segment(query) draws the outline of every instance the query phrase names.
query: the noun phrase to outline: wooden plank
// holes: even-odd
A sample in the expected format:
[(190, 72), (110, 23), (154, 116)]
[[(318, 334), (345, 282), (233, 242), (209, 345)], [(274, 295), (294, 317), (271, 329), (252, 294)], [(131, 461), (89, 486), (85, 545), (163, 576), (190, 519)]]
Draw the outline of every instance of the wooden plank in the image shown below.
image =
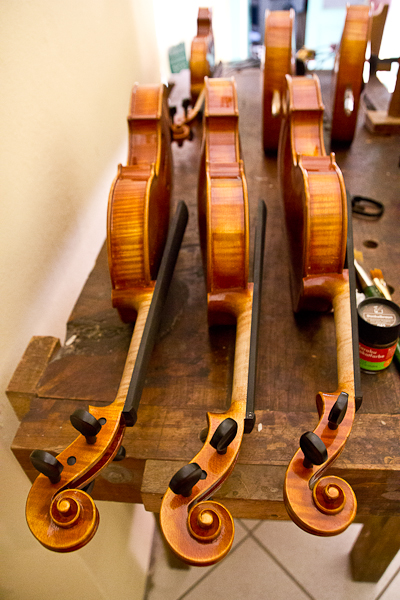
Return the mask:
[(37, 396), (37, 389), (38, 383), (53, 356), (60, 350), (60, 339), (48, 336), (33, 336), (12, 377), (6, 390), (7, 396), (18, 418), (21, 420), (25, 414), (29, 411), (31, 399)]
[(350, 558), (353, 579), (356, 581), (378, 582), (381, 577), (397, 553), (400, 549), (400, 516), (386, 517), (374, 517), (369, 518), (365, 524), (351, 551)]
[(397, 75), (396, 88), (391, 96), (375, 75), (371, 76), (365, 91), (365, 94), (368, 100), (368, 104), (374, 106), (373, 110), (366, 110), (365, 121), (365, 125), (370, 133), (380, 135), (390, 135), (400, 133), (400, 68)]
[[(243, 518), (266, 519), (289, 519), (283, 503), (282, 489), (286, 469), (285, 466), (269, 465), (252, 465), (238, 463), (235, 467), (233, 473), (223, 485), (213, 496), (216, 501), (220, 501), (231, 512), (234, 517)], [(352, 486), (359, 502), (357, 515), (358, 519), (365, 519), (375, 512), (381, 511), (385, 514), (391, 511), (395, 515), (400, 493), (398, 485), (398, 475), (388, 469), (383, 474), (380, 470), (380, 476), (374, 473), (373, 496), (371, 492), (371, 482), (366, 483), (371, 476), (369, 467), (361, 466), (357, 471), (340, 467), (329, 470), (327, 474), (335, 474), (346, 479)], [(144, 472), (141, 493), (143, 503), (146, 509), (153, 512), (159, 512), (162, 498), (167, 488), (171, 477), (186, 463), (182, 461), (171, 461), (147, 460)], [(393, 499), (389, 499), (390, 494), (388, 490), (392, 490)]]
[(383, 135), (389, 135), (396, 134), (400, 133), (400, 117), (392, 116), (388, 114), (388, 111), (383, 111), (377, 110), (375, 111), (367, 111), (366, 117), (365, 124), (367, 128), (371, 133)]

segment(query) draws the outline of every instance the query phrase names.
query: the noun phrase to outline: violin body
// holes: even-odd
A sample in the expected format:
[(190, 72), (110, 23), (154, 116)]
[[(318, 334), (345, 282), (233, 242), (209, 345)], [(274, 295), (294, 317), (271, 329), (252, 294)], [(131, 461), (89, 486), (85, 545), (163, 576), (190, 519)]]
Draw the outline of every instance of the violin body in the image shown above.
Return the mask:
[(191, 93), (193, 105), (199, 95), (204, 84), (204, 77), (212, 77), (215, 62), (214, 55), (214, 41), (212, 27), (212, 10), (209, 8), (199, 8), (197, 23), (197, 34), (194, 38), (191, 45), (190, 67), (191, 87)]
[[(205, 77), (205, 105), (202, 150), (199, 176), (198, 199), (200, 236), (207, 286), (209, 325), (236, 323), (236, 341), (232, 390), (230, 408), (224, 413), (207, 413), (208, 431), (203, 447), (190, 463), (175, 475), (162, 501), (160, 519), (162, 531), (172, 550), (184, 561), (193, 565), (204, 566), (216, 563), (226, 555), (233, 543), (234, 527), (232, 516), (222, 504), (207, 500), (222, 484), (234, 469), (245, 428), (246, 404), (248, 392), (251, 332), (253, 305), (253, 284), (248, 282), (249, 224), (247, 186), (240, 152), (236, 87), (233, 79), (209, 79)], [(184, 469), (195, 471), (197, 467), (199, 475), (185, 491), (175, 489), (173, 483), (176, 477), (182, 478)], [(221, 449), (215, 440), (227, 425), (233, 432), (228, 443)]]
[(334, 98), (333, 102), (331, 140), (343, 144), (350, 144), (354, 137), (356, 127), (358, 110), (363, 82), (363, 72), (370, 25), (370, 11), (369, 6), (357, 5), (348, 5), (347, 9), (346, 18), (340, 46), (335, 58), (333, 77)]
[(108, 228), (107, 235), (108, 258), (112, 287), (112, 301), (123, 321), (130, 322), (135, 320), (136, 309), (132, 305), (133, 289), (152, 286), (157, 274), (168, 230), (170, 201), (172, 181), (172, 159), (165, 89), (163, 85), (144, 86), (136, 84), (132, 93), (128, 119), (129, 133), (128, 162), (127, 167), (119, 166), (117, 175), (110, 190), (107, 223)]
[(27, 500), (26, 515), (29, 527), (40, 543), (49, 549), (58, 552), (67, 552), (79, 549), (91, 539), (97, 530), (99, 519), (98, 511), (90, 495), (84, 490), (105, 466), (113, 460), (120, 448), (126, 426), (135, 423), (128, 423), (123, 413), (124, 405), (140, 345), (155, 286), (155, 279), (160, 262), (168, 226), (171, 183), (171, 159), (168, 120), (164, 86), (134, 86), (129, 117), (129, 154), (127, 167), (120, 166), (109, 196), (108, 219), (108, 255), (113, 289), (112, 300), (124, 320), (137, 318), (122, 378), (115, 401), (107, 407), (90, 407), (85, 419), (98, 425), (99, 430), (93, 436), (81, 434), (54, 459), (60, 473), (51, 481), (48, 475), (39, 474), (32, 487)]
[(287, 105), (290, 117), (284, 121), (280, 146), (279, 167), (282, 194), (284, 202), (289, 245), (291, 256), (291, 288), (293, 308), (296, 312), (303, 309), (327, 311), (331, 306), (330, 294), (316, 293), (312, 290), (315, 276), (331, 273), (342, 273), (346, 249), (347, 215), (345, 187), (342, 174), (335, 161), (334, 155), (326, 156), (323, 135), (323, 107), (318, 77), (313, 78), (301, 77), (288, 78)]
[(263, 146), (265, 152), (277, 151), (279, 140), (284, 96), (286, 88), (285, 75), (293, 73), (294, 69), (292, 51), (292, 45), (294, 14), (294, 9), (287, 11), (265, 11), (265, 31), (264, 38), (265, 54), (263, 84)]
[[(301, 446), (289, 464), (285, 478), (284, 499), (287, 511), (296, 524), (309, 533), (325, 536), (339, 534), (352, 522), (356, 513), (356, 499), (352, 488), (342, 479), (335, 477), (321, 477), (322, 473), (340, 454), (350, 433), (355, 413), (355, 368), (348, 270), (344, 268), (347, 239), (347, 201), (343, 177), (333, 155), (327, 156), (323, 145), (322, 130), (323, 109), (318, 78), (287, 77), (287, 115), (282, 130), (279, 153), (279, 168), (291, 261), (291, 286), (293, 307), (296, 312), (302, 309), (324, 311), (334, 308), (337, 350), (338, 388), (334, 393), (318, 392), (317, 405), (320, 420), (315, 430), (304, 435), (317, 445), (318, 457), (314, 459), (314, 445), (311, 450)], [(345, 399), (344, 408), (335, 424), (334, 416)]]

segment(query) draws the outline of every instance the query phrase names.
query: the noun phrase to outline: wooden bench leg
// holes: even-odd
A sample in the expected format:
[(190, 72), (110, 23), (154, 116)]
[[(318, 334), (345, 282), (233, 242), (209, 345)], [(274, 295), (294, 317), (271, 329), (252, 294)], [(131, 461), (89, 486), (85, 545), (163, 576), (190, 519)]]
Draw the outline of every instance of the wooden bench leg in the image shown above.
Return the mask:
[(351, 551), (350, 556), (352, 574), (354, 581), (377, 582), (383, 574), (397, 553), (400, 549), (400, 517), (378, 517), (374, 516), (369, 518), (363, 527)]

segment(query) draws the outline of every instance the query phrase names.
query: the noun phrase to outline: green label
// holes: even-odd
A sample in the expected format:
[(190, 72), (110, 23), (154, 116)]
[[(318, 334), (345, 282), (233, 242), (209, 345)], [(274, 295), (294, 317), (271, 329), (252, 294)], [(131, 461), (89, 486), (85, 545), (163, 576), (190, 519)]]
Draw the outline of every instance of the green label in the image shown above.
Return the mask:
[(371, 362), (361, 359), (360, 360), (360, 367), (363, 369), (373, 371), (377, 371), (385, 369), (387, 365), (386, 362)]

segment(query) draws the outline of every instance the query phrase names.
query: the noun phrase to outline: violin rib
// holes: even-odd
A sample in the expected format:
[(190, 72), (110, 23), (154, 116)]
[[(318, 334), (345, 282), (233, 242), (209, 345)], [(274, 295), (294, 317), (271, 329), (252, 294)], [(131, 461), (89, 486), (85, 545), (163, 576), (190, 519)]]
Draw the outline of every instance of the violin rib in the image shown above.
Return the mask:
[(204, 85), (204, 77), (212, 77), (214, 66), (214, 41), (212, 27), (212, 9), (208, 8), (199, 8), (197, 23), (197, 34), (193, 39), (191, 46), (190, 66), (191, 88), (191, 93), (193, 105), (196, 101)]
[[(287, 109), (281, 135), (279, 151), (279, 167), (281, 192), (284, 203), (287, 233), (291, 259), (290, 279), (293, 307), (295, 311), (306, 310), (326, 311), (333, 307), (336, 332), (338, 387), (335, 393), (318, 392), (317, 404), (320, 420), (313, 432), (308, 432), (304, 443), (292, 459), (287, 469), (284, 487), (284, 501), (289, 515), (298, 526), (310, 533), (323, 536), (335, 535), (343, 531), (354, 519), (357, 505), (354, 493), (348, 483), (337, 477), (321, 477), (323, 473), (341, 453), (352, 428), (355, 412), (355, 373), (356, 365), (353, 350), (353, 336), (357, 335), (352, 322), (348, 271), (344, 268), (348, 235), (347, 198), (342, 174), (336, 163), (334, 154), (326, 156), (322, 133), (323, 109), (318, 78), (287, 77)], [(340, 412), (340, 419), (332, 416), (337, 413), (344, 402), (344, 415)]]
[[(222, 484), (232, 472), (237, 459), (245, 427), (249, 373), (253, 307), (253, 284), (248, 282), (249, 226), (247, 186), (240, 152), (236, 87), (233, 79), (209, 79), (205, 77), (205, 104), (202, 151), (199, 178), (198, 199), (200, 236), (207, 286), (209, 324), (236, 323), (236, 341), (231, 401), (229, 410), (224, 413), (207, 413), (208, 433), (203, 447), (190, 463), (175, 475), (162, 501), (160, 519), (162, 531), (172, 550), (184, 561), (193, 565), (204, 566), (216, 563), (227, 554), (233, 542), (234, 528), (232, 517), (225, 507), (214, 501), (207, 500)], [(182, 471), (188, 469), (199, 474), (189, 487), (175, 489), (176, 477), (183, 478)], [(216, 442), (217, 437), (222, 444), (221, 448)], [(223, 437), (229, 438), (225, 445)]]
[(292, 50), (292, 43), (294, 16), (294, 9), (287, 11), (275, 11), (265, 10), (265, 28), (264, 39), (265, 53), (263, 83), (263, 122), (262, 127), (263, 137), (264, 152), (277, 151), (278, 147), (285, 90), (285, 74), (293, 74), (294, 68)]
[(333, 104), (331, 138), (332, 142), (336, 142), (344, 144), (350, 144), (354, 137), (356, 127), (358, 110), (363, 82), (363, 72), (367, 45), (370, 28), (370, 11), (369, 6), (355, 5), (348, 5), (345, 23), (339, 49), (336, 55), (333, 76), (334, 99)]
[(162, 256), (168, 230), (169, 206), (172, 178), (172, 167), (167, 109), (164, 86), (135, 86), (132, 93), (129, 118), (129, 153), (127, 167), (119, 166), (117, 176), (112, 185), (109, 198), (107, 239), (113, 303), (124, 321), (135, 320), (135, 326), (124, 370), (115, 401), (107, 407), (89, 407), (88, 419), (99, 423), (99, 431), (88, 439), (82, 434), (56, 457), (62, 469), (58, 482), (51, 482), (47, 476), (40, 474), (35, 481), (27, 498), (26, 515), (30, 530), (45, 547), (58, 552), (67, 552), (79, 549), (91, 539), (97, 530), (99, 519), (98, 511), (92, 499), (84, 489), (115, 456), (120, 448), (125, 427), (134, 424), (127, 421), (123, 413), (125, 401), (137, 358), (157, 282), (155, 281)]

